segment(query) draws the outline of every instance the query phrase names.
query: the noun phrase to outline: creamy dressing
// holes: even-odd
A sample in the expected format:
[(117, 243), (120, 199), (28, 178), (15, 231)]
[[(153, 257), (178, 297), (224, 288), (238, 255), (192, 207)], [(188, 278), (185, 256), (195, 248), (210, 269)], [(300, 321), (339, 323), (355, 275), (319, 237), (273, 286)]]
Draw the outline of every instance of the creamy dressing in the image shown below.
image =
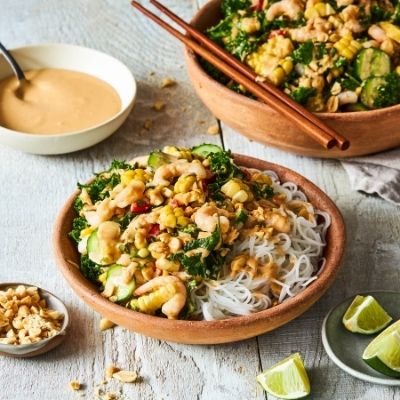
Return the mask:
[(31, 70), (24, 72), (28, 82), (23, 87), (23, 96), (17, 95), (18, 82), (15, 77), (10, 77), (0, 81), (0, 125), (6, 128), (21, 132), (40, 134), (58, 134), (77, 131), (93, 127), (115, 116), (121, 109), (121, 100), (114, 88), (107, 83), (95, 77), (85, 73), (61, 69), (50, 69)]

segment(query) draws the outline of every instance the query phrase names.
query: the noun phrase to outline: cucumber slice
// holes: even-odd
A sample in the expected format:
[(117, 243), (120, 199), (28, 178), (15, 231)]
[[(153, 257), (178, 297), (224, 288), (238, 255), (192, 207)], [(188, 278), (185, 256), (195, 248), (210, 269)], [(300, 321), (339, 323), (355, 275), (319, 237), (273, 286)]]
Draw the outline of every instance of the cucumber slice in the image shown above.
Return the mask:
[(381, 77), (369, 77), (364, 83), (360, 97), (362, 103), (367, 107), (371, 109), (375, 108), (375, 101), (379, 94), (378, 91), (379, 87), (384, 86), (386, 82), (385, 78)]
[(196, 146), (191, 149), (191, 150), (193, 154), (202, 158), (206, 158), (210, 153), (218, 153), (223, 151), (224, 150), (220, 147), (216, 145), (212, 144), (201, 144), (203, 145)]
[(172, 162), (177, 160), (177, 158), (161, 151), (155, 151), (151, 152), (148, 158), (148, 165), (151, 169), (155, 171), (157, 169), (161, 166)]
[(357, 76), (363, 81), (367, 79), (372, 76), (378, 77), (383, 76), (387, 74), (391, 71), (391, 64), (390, 57), (386, 53), (381, 50), (373, 48), (368, 48), (360, 51), (357, 56), (355, 62), (355, 71)]
[(97, 264), (102, 265), (106, 265), (103, 261), (101, 251), (100, 242), (97, 235), (97, 228), (96, 230), (92, 232), (88, 239), (87, 244), (87, 252), (89, 259)]
[(134, 278), (127, 284), (122, 281), (123, 271), (125, 267), (121, 265), (115, 264), (108, 269), (106, 278), (105, 287), (111, 284), (117, 287), (116, 294), (117, 302), (122, 302), (126, 301), (130, 299), (136, 287), (136, 283)]
[(361, 103), (356, 103), (354, 104), (349, 104), (345, 107), (345, 111), (348, 112), (352, 112), (367, 111), (368, 109)]

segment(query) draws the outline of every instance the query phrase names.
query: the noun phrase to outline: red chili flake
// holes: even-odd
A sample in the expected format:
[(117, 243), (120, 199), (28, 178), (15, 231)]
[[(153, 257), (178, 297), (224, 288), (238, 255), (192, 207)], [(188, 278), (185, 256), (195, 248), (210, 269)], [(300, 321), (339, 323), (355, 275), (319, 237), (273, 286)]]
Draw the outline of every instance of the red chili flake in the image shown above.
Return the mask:
[(150, 229), (148, 234), (150, 235), (148, 236), (154, 237), (158, 236), (160, 232), (160, 225), (158, 224), (153, 224)]
[(253, 5), (251, 6), (251, 10), (257, 11), (261, 11), (263, 7), (264, 0), (253, 0)]
[(131, 204), (131, 212), (136, 214), (141, 213), (145, 213), (150, 211), (151, 209), (151, 205), (147, 202), (143, 200), (139, 200)]

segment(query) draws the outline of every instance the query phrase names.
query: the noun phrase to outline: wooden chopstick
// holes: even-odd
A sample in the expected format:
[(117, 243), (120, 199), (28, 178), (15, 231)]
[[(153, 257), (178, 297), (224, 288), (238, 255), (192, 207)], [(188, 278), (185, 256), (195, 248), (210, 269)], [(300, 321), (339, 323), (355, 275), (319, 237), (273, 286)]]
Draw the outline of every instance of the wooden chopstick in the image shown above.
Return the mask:
[(202, 33), (182, 19), (156, 0), (150, 0), (151, 5), (152, 4), (190, 34), (194, 38), (200, 43), (229, 64), (235, 68), (248, 78), (255, 81), (267, 91), (271, 93), (297, 112), (301, 114), (321, 129), (325, 131), (336, 140), (338, 147), (342, 150), (346, 150), (350, 144), (348, 140), (340, 134), (322, 122), (319, 118), (296, 102), (275, 86), (267, 82), (263, 82), (257, 81), (257, 75), (253, 70), (226, 51)]
[[(213, 65), (223, 73), (244, 87), (267, 104), (299, 126), (308, 135), (327, 149), (331, 148), (336, 145), (343, 150), (349, 147), (349, 142), (339, 134), (333, 131), (334, 135), (331, 134), (331, 129), (327, 127), (319, 120), (319, 126), (305, 116), (306, 113), (313, 115), (295, 102), (296, 108), (289, 106), (282, 98), (283, 93), (276, 89), (279, 93), (279, 98), (271, 92), (265, 89), (265, 84), (261, 85), (243, 73), (241, 68), (239, 72), (237, 65), (234, 67), (218, 57), (199, 44), (183, 34), (171, 26), (166, 22), (141, 5), (136, 1), (131, 1), (132, 6), (140, 11), (166, 30), (207, 61)], [(169, 9), (167, 13), (172, 14)], [(342, 144), (339, 143), (337, 136)], [(320, 126), (324, 126), (323, 130)], [(180, 17), (174, 16), (178, 19)]]

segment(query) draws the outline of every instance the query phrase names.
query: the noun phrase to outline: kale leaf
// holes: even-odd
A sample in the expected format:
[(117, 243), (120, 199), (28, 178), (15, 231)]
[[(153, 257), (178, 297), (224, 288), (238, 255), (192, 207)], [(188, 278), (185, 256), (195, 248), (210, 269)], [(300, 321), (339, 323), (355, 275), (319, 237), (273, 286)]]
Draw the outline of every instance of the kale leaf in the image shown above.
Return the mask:
[(244, 10), (251, 6), (251, 1), (249, 0), (223, 0), (221, 4), (221, 10), (222, 12), (225, 17), (235, 13), (240, 10)]
[(256, 182), (252, 182), (252, 190), (257, 200), (262, 199), (267, 199), (271, 198), (274, 194), (273, 188), (270, 185), (266, 184), (260, 184)]
[(193, 256), (188, 256), (185, 254), (181, 253), (180, 261), (186, 272), (192, 276), (200, 276), (206, 278), (213, 279), (217, 278), (221, 268), (224, 263), (224, 258), (218, 254), (210, 253), (210, 255), (203, 260), (201, 253), (196, 254)]
[(192, 237), (197, 238), (199, 231), (200, 231), (196, 224), (190, 224), (184, 227), (180, 228), (179, 227), (179, 231), (190, 234)]
[(294, 62), (302, 64), (307, 65), (312, 61), (314, 45), (311, 41), (307, 41), (300, 45), (297, 49), (293, 51), (292, 56)]
[(73, 220), (72, 229), (69, 235), (76, 243), (79, 243), (80, 239), (80, 235), (81, 231), (89, 226), (85, 218), (83, 217), (78, 217)]
[(400, 103), (400, 77), (396, 72), (391, 72), (384, 77), (385, 83), (377, 88), (378, 94), (374, 102), (374, 107), (381, 108), (391, 106)]
[(308, 99), (316, 94), (316, 89), (314, 88), (302, 87), (298, 87), (290, 93), (290, 97), (299, 104), (304, 105), (307, 103)]
[(134, 166), (124, 161), (118, 160), (113, 160), (111, 165), (108, 171), (111, 172), (111, 171), (120, 169), (127, 170), (133, 170), (134, 168)]
[(218, 244), (221, 238), (221, 234), (218, 226), (213, 233), (209, 236), (204, 238), (193, 240), (185, 244), (183, 249), (184, 251), (185, 252), (196, 249), (201, 248), (205, 249), (211, 252)]
[(89, 259), (88, 255), (82, 255), (81, 258), (81, 270), (84, 276), (91, 281), (95, 283), (98, 283), (98, 278), (99, 276), (102, 272), (102, 267)]
[(228, 180), (233, 177), (238, 177), (242, 178), (243, 174), (237, 166), (233, 163), (231, 153), (230, 151), (223, 151), (216, 153), (210, 153), (207, 157), (210, 163), (210, 169), (215, 176), (216, 183), (223, 184)]

